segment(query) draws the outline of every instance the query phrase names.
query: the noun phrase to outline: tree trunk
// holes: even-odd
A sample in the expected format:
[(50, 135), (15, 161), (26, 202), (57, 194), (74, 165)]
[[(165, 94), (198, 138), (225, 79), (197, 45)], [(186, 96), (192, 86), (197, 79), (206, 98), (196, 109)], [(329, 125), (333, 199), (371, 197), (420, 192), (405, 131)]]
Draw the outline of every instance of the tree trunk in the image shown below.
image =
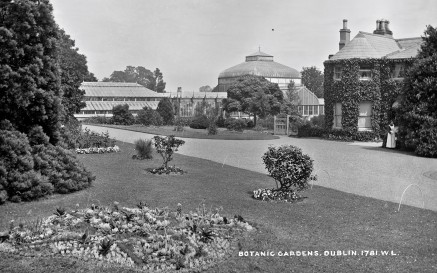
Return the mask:
[(258, 115), (254, 114), (254, 126), (258, 125), (257, 124), (257, 116)]

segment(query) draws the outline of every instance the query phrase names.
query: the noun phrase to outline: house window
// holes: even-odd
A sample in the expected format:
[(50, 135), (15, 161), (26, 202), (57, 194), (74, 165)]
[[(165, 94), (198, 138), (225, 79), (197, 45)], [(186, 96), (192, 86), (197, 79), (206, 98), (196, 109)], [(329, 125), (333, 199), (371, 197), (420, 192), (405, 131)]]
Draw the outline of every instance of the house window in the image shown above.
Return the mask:
[(334, 80), (341, 80), (341, 77), (342, 71), (341, 67), (337, 66), (335, 67), (334, 68)]
[(406, 68), (404, 64), (397, 64), (393, 67), (392, 68), (392, 72), (391, 77), (396, 79), (400, 79), (404, 78), (405, 74), (405, 72)]
[(322, 106), (319, 106), (319, 115), (324, 115), (324, 105), (320, 105)]
[(319, 106), (316, 105), (312, 107), (314, 107), (314, 115), (319, 115), (318, 109), (319, 111)]
[(371, 68), (369, 67), (360, 67), (359, 74), (359, 79), (362, 80), (371, 80), (372, 75)]
[(313, 115), (313, 107), (311, 104), (309, 107), (309, 115)]
[(342, 104), (340, 103), (335, 103), (334, 106), (334, 121), (333, 128), (342, 128), (341, 120), (342, 118)]
[(372, 130), (371, 120), (372, 110), (372, 103), (367, 101), (365, 102), (360, 102), (359, 107), (358, 127), (358, 130), (363, 131), (367, 131)]

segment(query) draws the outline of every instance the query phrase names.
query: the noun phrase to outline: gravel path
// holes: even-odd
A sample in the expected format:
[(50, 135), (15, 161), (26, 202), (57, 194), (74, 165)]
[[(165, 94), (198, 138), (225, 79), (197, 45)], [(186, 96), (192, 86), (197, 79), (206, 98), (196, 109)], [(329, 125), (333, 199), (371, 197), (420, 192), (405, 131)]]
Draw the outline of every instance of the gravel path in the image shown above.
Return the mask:
[[(319, 139), (304, 139), (285, 137), (279, 139), (271, 140), (252, 140), (248, 141), (234, 140), (184, 139), (186, 143), (181, 147), (178, 153), (185, 155), (213, 161), (261, 173), (267, 173), (262, 162), (261, 157), (269, 145), (276, 146), (286, 144), (298, 146), (314, 160), (314, 172), (318, 177), (317, 185), (363, 196), (399, 203), (404, 192), (402, 204), (433, 210), (437, 212), (437, 180), (427, 174), (437, 172), (437, 159), (422, 158), (406, 153), (380, 148), (380, 143), (361, 143), (357, 142), (351, 143), (331, 141)], [(109, 132), (110, 136), (124, 142), (132, 143), (139, 138), (150, 139), (153, 135), (137, 132), (86, 125), (90, 129), (97, 132)]]

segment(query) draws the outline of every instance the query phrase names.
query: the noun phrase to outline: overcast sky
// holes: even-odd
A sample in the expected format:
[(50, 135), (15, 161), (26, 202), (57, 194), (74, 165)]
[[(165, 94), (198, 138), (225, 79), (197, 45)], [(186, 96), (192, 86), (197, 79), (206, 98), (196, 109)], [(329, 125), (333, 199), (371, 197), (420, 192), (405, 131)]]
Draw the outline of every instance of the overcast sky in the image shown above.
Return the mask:
[(80, 52), (87, 56), (89, 70), (94, 73), (99, 80), (109, 76), (115, 70), (124, 70), (127, 65), (142, 66), (153, 71), (156, 67), (162, 71), (167, 91), (173, 92), (180, 86), (185, 91), (198, 91), (199, 87), (205, 85), (216, 86), (219, 72), (245, 61), (245, 56), (258, 51), (258, 45), (263, 52), (273, 55), (275, 61), (301, 71), (302, 67), (315, 66), (323, 71), (323, 63), (329, 55), (338, 52), (339, 34), (343, 19), (348, 19), (348, 27), (351, 31), (351, 40), (359, 31), (372, 32), (375, 28), (377, 19), (388, 18), (394, 38), (420, 37), (428, 24), (437, 27), (437, 0), (373, 0), (369, 1), (335, 0), (174, 0), (70, 0), (52, 0), (56, 22), (75, 40)]

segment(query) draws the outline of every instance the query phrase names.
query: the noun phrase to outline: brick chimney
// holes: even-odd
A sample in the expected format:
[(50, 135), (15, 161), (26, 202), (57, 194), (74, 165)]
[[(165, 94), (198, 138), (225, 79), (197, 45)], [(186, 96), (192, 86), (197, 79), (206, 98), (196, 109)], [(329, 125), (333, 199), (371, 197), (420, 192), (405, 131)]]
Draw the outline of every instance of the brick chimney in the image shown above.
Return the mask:
[(344, 19), (343, 22), (343, 28), (338, 32), (340, 32), (340, 36), (339, 49), (340, 50), (347, 44), (350, 42), (350, 29), (347, 28), (347, 19)]
[(392, 33), (393, 34), (389, 27), (389, 21), (385, 19), (381, 19), (376, 21), (376, 28), (373, 34), (383, 35), (392, 37)]

